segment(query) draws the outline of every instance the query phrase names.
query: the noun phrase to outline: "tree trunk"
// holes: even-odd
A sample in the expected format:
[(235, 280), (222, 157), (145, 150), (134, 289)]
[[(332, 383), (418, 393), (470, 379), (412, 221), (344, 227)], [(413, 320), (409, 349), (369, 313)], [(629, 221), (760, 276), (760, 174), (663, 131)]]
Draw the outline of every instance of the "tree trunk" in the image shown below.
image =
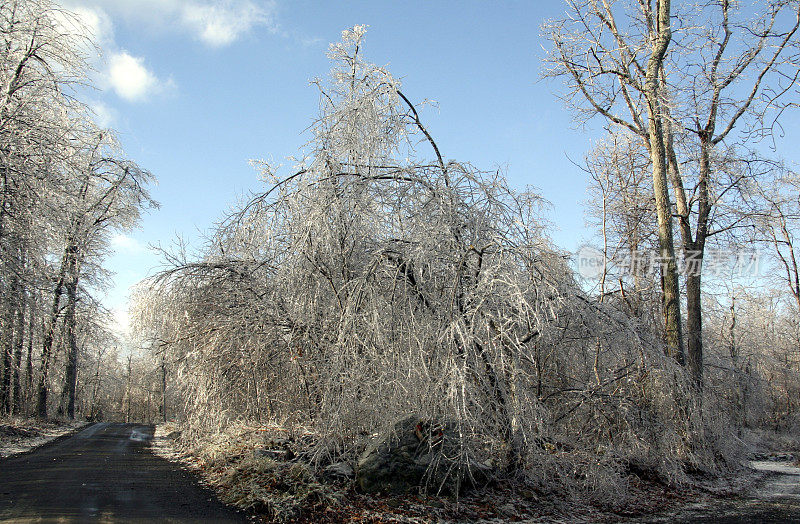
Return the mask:
[(703, 132), (699, 134), (701, 150), (698, 183), (696, 191), (698, 203), (698, 217), (697, 228), (693, 243), (690, 239), (684, 239), (684, 254), (687, 262), (692, 261), (688, 267), (686, 284), (687, 288), (687, 363), (691, 378), (699, 393), (703, 388), (703, 346), (702, 323), (702, 288), (701, 284), (702, 268), (705, 246), (708, 235), (708, 222), (711, 208), (708, 191), (708, 182), (710, 175), (710, 151), (711, 145), (708, 138), (709, 133)]
[(161, 370), (161, 396), (162, 412), (163, 422), (167, 422), (167, 413), (166, 390), (166, 366), (165, 357), (162, 353)]
[(12, 276), (4, 297), (5, 308), (3, 312), (2, 327), (0, 334), (0, 346), (3, 352), (2, 365), (2, 381), (0, 381), (0, 412), (8, 414), (12, 413), (13, 403), (12, 380), (13, 374), (13, 359), (15, 343), (15, 331), (19, 286), (18, 278), (12, 268)]
[(657, 4), (657, 33), (653, 51), (647, 64), (645, 94), (647, 102), (648, 118), (648, 147), (653, 165), (653, 182), (658, 224), (659, 252), (661, 267), (661, 284), (663, 295), (664, 317), (667, 353), (680, 362), (683, 360), (682, 335), (680, 305), (680, 292), (672, 228), (672, 214), (667, 183), (667, 165), (663, 118), (659, 96), (660, 73), (665, 55), (671, 39), (670, 16), (670, 0), (659, 0)]
[(687, 274), (686, 283), (687, 311), (687, 367), (691, 378), (694, 384), (698, 389), (702, 389), (703, 359), (701, 285), (701, 275), (698, 270), (697, 274)]
[(98, 349), (97, 356), (97, 360), (96, 371), (94, 376), (94, 380), (93, 389), (89, 411), (89, 415), (92, 421), (96, 421), (96, 402), (99, 389), (100, 379), (100, 370), (102, 354), (102, 350)]
[(47, 418), (47, 410), (48, 394), (47, 387), (50, 358), (59, 314), (60, 300), (64, 290), (64, 285), (67, 268), (67, 264), (69, 257), (69, 247), (62, 258), (59, 276), (53, 292), (53, 300), (48, 325), (43, 337), (43, 343), (40, 370), (39, 384), (37, 390), (37, 398), (36, 415), (42, 418)]
[(16, 313), (13, 367), (13, 376), (12, 380), (13, 394), (11, 405), (11, 410), (13, 414), (20, 414), (22, 405), (22, 391), (21, 376), (22, 355), (24, 343), (25, 322), (24, 313), (24, 301), (20, 300), (16, 307)]
[(24, 388), (25, 396), (25, 407), (26, 414), (30, 412), (33, 377), (33, 370), (32, 357), (34, 340), (35, 320), (35, 309), (32, 296), (29, 303), (28, 324), (28, 333), (27, 346), (25, 384)]
[(2, 351), (2, 380), (0, 383), (0, 413), (11, 413), (11, 387), (13, 335), (13, 319), (12, 315), (6, 314), (2, 324), (2, 330), (0, 333), (0, 347)]
[[(75, 401), (77, 385), (78, 351), (76, 336), (76, 306), (79, 271), (77, 257), (77, 247), (70, 253), (69, 269), (70, 279), (66, 286), (67, 305), (65, 315), (65, 325), (67, 348), (68, 352), (64, 383), (62, 391), (62, 399), (66, 404), (66, 415), (73, 420), (75, 416)], [(63, 408), (63, 401), (61, 407)]]
[(127, 361), (127, 370), (126, 393), (126, 398), (127, 402), (126, 411), (126, 416), (125, 420), (127, 424), (130, 422), (131, 410), (131, 378), (132, 380), (131, 371), (131, 367), (132, 357), (133, 356), (129, 355)]

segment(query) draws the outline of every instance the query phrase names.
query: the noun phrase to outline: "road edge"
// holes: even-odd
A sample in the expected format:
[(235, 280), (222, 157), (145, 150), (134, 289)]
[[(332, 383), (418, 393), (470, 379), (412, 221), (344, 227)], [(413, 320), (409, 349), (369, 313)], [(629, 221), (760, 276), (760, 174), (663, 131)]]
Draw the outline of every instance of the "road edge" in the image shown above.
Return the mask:
[(85, 421), (72, 421), (46, 433), (34, 436), (21, 438), (20, 440), (8, 443), (0, 443), (0, 461), (29, 453), (68, 437), (70, 437), (84, 429), (92, 423)]

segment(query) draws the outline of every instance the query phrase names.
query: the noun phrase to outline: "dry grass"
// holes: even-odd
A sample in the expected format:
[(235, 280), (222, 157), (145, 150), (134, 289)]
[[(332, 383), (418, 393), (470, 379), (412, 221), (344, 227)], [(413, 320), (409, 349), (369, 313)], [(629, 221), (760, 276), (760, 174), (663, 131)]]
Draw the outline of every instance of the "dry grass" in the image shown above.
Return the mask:
[(256, 511), (278, 522), (294, 521), (311, 512), (316, 512), (337, 504), (339, 500), (334, 490), (318, 482), (311, 470), (305, 465), (300, 463), (280, 462), (264, 457), (255, 456), (242, 459), (229, 467), (221, 478), (215, 481), (214, 485), (222, 494), (222, 500), (239, 508)]
[[(217, 491), (222, 501), (233, 506), (266, 517), (273, 522), (289, 522), (304, 518), (338, 504), (342, 497), (342, 490), (320, 483), (309, 466), (299, 461), (291, 450), (295, 439), (288, 439), (285, 431), (278, 427), (235, 424), (218, 434), (202, 435), (181, 435), (174, 438), (167, 438), (171, 433), (174, 437), (179, 427), (169, 423), (157, 426), (153, 447), (157, 453), (171, 460), (179, 460), (200, 474), (204, 482)], [(263, 452), (275, 452), (279, 456), (291, 457), (296, 460), (275, 460)]]
[[(582, 489), (576, 489), (575, 479), (552, 483), (546, 489), (525, 479), (510, 479), (492, 483), (455, 498), (416, 494), (402, 495), (365, 495), (357, 492), (353, 483), (327, 483), (315, 474), (310, 466), (298, 458), (304, 455), (302, 446), (309, 446), (310, 435), (299, 436), (277, 426), (232, 425), (219, 433), (174, 436), (179, 428), (171, 423), (157, 426), (153, 446), (157, 453), (172, 460), (180, 460), (200, 475), (204, 482), (217, 492), (221, 500), (269, 522), (507, 522), (512, 521), (543, 522), (593, 522), (648, 515), (716, 495), (741, 490), (727, 484), (713, 490), (691, 483), (680, 488), (624, 470), (616, 462), (564, 451), (551, 456), (564, 476), (580, 476)], [(271, 452), (288, 451), (291, 459), (274, 459)], [(579, 471), (569, 471), (565, 464), (582, 465)]]

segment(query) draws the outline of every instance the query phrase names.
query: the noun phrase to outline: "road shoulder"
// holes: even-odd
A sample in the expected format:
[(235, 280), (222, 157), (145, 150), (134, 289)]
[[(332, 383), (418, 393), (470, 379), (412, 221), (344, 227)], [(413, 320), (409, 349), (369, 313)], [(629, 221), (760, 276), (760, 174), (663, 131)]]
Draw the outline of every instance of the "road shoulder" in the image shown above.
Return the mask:
[(88, 425), (90, 423), (83, 421), (64, 421), (52, 420), (44, 421), (37, 419), (26, 419), (19, 417), (2, 417), (0, 421), (0, 459), (29, 452), (62, 437), (73, 434)]

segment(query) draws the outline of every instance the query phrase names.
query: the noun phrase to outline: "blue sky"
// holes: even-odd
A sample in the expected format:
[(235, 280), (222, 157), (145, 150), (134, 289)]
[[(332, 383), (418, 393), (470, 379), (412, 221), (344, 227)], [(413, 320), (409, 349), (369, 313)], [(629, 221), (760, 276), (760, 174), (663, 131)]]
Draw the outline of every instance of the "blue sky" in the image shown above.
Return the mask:
[(124, 325), (128, 288), (147, 275), (159, 260), (146, 246), (159, 243), (167, 245), (179, 234), (198, 246), (202, 235), (245, 192), (262, 189), (249, 159), (268, 159), (292, 167), (286, 156), (296, 155), (309, 136), (303, 132), (317, 113), (317, 93), (308, 81), (328, 74), (327, 45), (340, 39), (341, 31), (359, 23), (369, 25), (364, 55), (402, 79), (405, 93), (412, 101), (435, 100), (439, 106), (425, 108), (422, 117), (445, 157), (470, 162), (482, 169), (505, 168), (512, 186), (533, 185), (552, 203), (553, 240), (563, 248), (573, 250), (591, 234), (584, 229), (585, 176), (568, 158), (579, 161), (591, 146), (591, 133), (576, 129), (569, 114), (555, 96), (560, 85), (538, 80), (543, 52), (538, 26), (546, 19), (564, 13), (561, 1), (511, 2), (336, 2), (235, 0), (66, 0), (65, 5), (78, 13), (95, 34), (105, 53), (95, 66), (98, 89), (87, 94), (100, 119), (117, 130), (128, 156), (155, 174), (159, 181), (152, 194), (162, 207), (144, 217), (140, 228), (116, 237), (108, 266), (117, 276), (104, 301)]

